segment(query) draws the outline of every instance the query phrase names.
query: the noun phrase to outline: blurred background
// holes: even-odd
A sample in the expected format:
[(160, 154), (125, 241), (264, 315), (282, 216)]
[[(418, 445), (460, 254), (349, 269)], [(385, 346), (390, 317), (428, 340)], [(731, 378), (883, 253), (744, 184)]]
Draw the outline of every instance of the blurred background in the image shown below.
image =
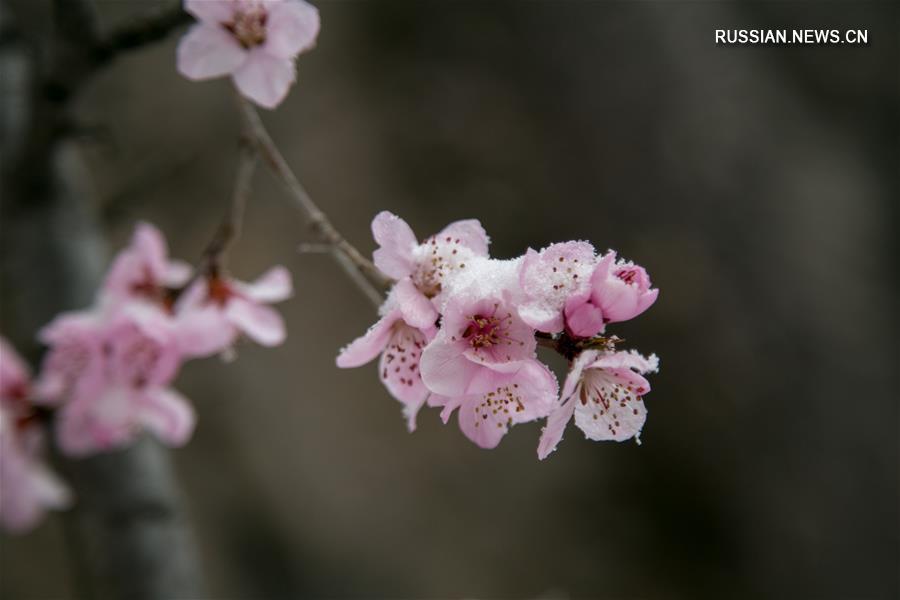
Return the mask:
[[(367, 226), (383, 208), (404, 216), (422, 238), (455, 219), (478, 217), (492, 237), (492, 255), (506, 258), (555, 241), (584, 238), (645, 265), (662, 294), (648, 314), (614, 329), (632, 347), (661, 356), (641, 445), (588, 442), (574, 427), (548, 461), (535, 458), (539, 424), (516, 426), (495, 451), (481, 451), (429, 409), (420, 414), (418, 432), (407, 434), (398, 405), (379, 384), (375, 366), (338, 372), (335, 352), (374, 322), (372, 307), (326, 256), (296, 254), (305, 233), (279, 184), (263, 169), (258, 171), (241, 241), (229, 259), (234, 275), (250, 280), (274, 263), (286, 264), (295, 276), (296, 296), (281, 306), (289, 327), (288, 343), (274, 350), (244, 344), (231, 366), (214, 359), (187, 365), (176, 386), (195, 403), (200, 417), (195, 439), (173, 455), (202, 554), (210, 598), (386, 597), (425, 598), (896, 598), (900, 593), (897, 366), (900, 20), (892, 2), (386, 2), (321, 1), (322, 29), (317, 49), (298, 60), (298, 82), (281, 108), (263, 117), (292, 166), (341, 231), (366, 254), (375, 247)], [(193, 84), (176, 74), (173, 57), (180, 30), (165, 41), (121, 58), (95, 76), (72, 104), (81, 156), (87, 165), (113, 249), (125, 244), (136, 221), (149, 220), (164, 229), (176, 257), (197, 258), (230, 201), (240, 122), (227, 80)], [(72, 598), (76, 577), (65, 545), (61, 517), (53, 516), (30, 536), (0, 538), (0, 597), (13, 599)], [(715, 28), (868, 28), (868, 46), (715, 46)], [(110, 28), (163, 4), (140, 0), (98, 1), (103, 26)]]

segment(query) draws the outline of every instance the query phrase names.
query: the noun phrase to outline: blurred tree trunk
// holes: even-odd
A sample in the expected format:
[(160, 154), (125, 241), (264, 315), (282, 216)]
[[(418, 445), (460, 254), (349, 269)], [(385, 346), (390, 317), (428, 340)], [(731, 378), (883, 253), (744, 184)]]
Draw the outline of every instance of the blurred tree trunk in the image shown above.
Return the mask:
[[(67, 77), (79, 73), (78, 61), (90, 60), (86, 54), (75, 52), (71, 44), (92, 33), (86, 13), (79, 11), (91, 5), (74, 0), (65, 0), (54, 8), (45, 3), (0, 4), (0, 193), (0, 237), (5, 267), (0, 275), (0, 308), (4, 333), (34, 362), (40, 354), (34, 337), (38, 329), (61, 311), (83, 308), (91, 303), (108, 258), (87, 172), (69, 135)], [(76, 495), (76, 507), (65, 516), (74, 565), (78, 572), (79, 597), (169, 599), (202, 597), (202, 582), (192, 536), (182, 505), (167, 450), (146, 438), (129, 449), (81, 460), (58, 460)]]

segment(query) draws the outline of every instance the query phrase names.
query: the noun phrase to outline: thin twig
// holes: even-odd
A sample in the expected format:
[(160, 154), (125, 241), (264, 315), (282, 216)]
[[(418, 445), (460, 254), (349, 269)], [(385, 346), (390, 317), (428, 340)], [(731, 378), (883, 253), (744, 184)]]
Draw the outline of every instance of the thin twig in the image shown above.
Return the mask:
[(251, 189), (251, 183), (258, 161), (258, 155), (254, 147), (242, 140), (236, 173), (231, 205), (217, 231), (203, 253), (203, 266), (197, 271), (215, 275), (221, 268), (224, 255), (230, 246), (238, 240), (241, 234), (244, 214)]
[(363, 293), (378, 307), (384, 300), (384, 294), (393, 282), (383, 274), (339, 233), (322, 210), (316, 205), (289, 166), (272, 139), (255, 109), (247, 100), (238, 95), (239, 106), (250, 136), (257, 149), (276, 176), (282, 181), (295, 204), (304, 216), (310, 230), (330, 247), (331, 255)]

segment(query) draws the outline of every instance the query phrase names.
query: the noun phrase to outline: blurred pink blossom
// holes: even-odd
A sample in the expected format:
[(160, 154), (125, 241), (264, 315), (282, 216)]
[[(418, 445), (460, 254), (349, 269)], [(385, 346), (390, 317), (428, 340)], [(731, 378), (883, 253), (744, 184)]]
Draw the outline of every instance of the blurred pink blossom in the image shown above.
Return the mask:
[(12, 346), (4, 337), (0, 336), (0, 406), (7, 407), (14, 407), (28, 402), (31, 386), (31, 376), (28, 367)]
[(60, 448), (66, 455), (81, 456), (120, 447), (132, 441), (144, 429), (151, 431), (165, 444), (175, 446), (182, 445), (190, 438), (194, 424), (194, 413), (189, 403), (170, 387), (185, 357), (169, 316), (161, 310), (145, 305), (131, 305), (127, 309), (111, 314), (96, 312), (69, 313), (60, 316), (43, 329), (39, 336), (49, 348), (42, 368), (38, 391), (44, 402), (57, 405), (56, 432)]
[(31, 386), (29, 370), (24, 362), (6, 340), (0, 336), (0, 524), (9, 531), (22, 532), (34, 527), (47, 509), (66, 507), (71, 499), (66, 487), (48, 468), (42, 460), (43, 446), (43, 430), (41, 425), (34, 417), (34, 410), (29, 401)]
[(184, 0), (185, 9), (199, 21), (182, 39), (177, 49), (177, 68), (182, 75), (193, 80), (201, 80), (230, 75), (241, 94), (263, 107), (272, 109), (282, 102), (295, 80), (295, 60), (297, 55), (314, 47), (320, 26), (318, 9), (303, 0)]
[(219, 275), (210, 276), (199, 280), (189, 287), (175, 305), (175, 319), (183, 331), (197, 334), (189, 337), (182, 335), (183, 346), (199, 355), (203, 355), (224, 350), (232, 345), (241, 333), (263, 346), (276, 346), (284, 342), (286, 335), (284, 322), (280, 314), (268, 304), (285, 300), (293, 294), (290, 272), (282, 266), (276, 266), (266, 272), (254, 282), (247, 283)]
[(42, 460), (43, 433), (39, 423), (21, 420), (7, 408), (0, 406), (0, 521), (5, 529), (14, 532), (24, 532), (34, 527), (40, 520), (47, 509), (64, 509), (72, 502), (69, 490)]
[(103, 304), (116, 306), (129, 301), (139, 300), (164, 305), (170, 301), (170, 292), (184, 285), (191, 276), (191, 267), (182, 261), (169, 260), (167, 246), (164, 236), (156, 227), (148, 223), (141, 222), (137, 224), (129, 245), (117, 254), (107, 274), (98, 298)]

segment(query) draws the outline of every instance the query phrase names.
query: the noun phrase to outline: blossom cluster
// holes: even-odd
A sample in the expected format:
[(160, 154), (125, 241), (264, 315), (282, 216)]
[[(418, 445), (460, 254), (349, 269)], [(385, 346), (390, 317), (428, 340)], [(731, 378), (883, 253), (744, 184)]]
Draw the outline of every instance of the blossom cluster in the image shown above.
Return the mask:
[[(477, 220), (457, 221), (420, 243), (407, 223), (387, 211), (376, 215), (371, 228), (379, 248), (373, 253), (376, 267), (395, 282), (380, 310), (380, 318), (367, 332), (339, 352), (338, 367), (358, 367), (378, 357), (380, 379), (392, 396), (402, 403), (409, 430), (415, 430), (417, 414), (424, 405), (439, 407), (445, 424), (456, 410), (461, 431), (481, 448), (495, 448), (512, 425), (547, 418), (538, 446), (538, 456), (544, 460), (557, 446), (571, 417), (589, 440), (622, 440), (639, 437), (647, 412), (642, 399), (651, 389), (644, 375), (658, 369), (658, 358), (616, 349), (619, 338), (606, 335), (606, 326), (631, 319), (646, 311), (658, 297), (644, 268), (618, 257), (613, 251), (598, 255), (590, 243), (579, 241), (557, 243), (508, 261), (489, 257), (489, 238)], [(561, 394), (555, 374), (536, 357), (538, 340), (560, 351), (571, 363)]]
[(253, 283), (242, 283), (223, 274), (220, 268), (207, 268), (195, 274), (186, 263), (170, 259), (162, 233), (149, 224), (138, 224), (129, 246), (116, 256), (90, 309), (60, 314), (38, 333), (39, 340), (47, 347), (38, 375), (32, 379), (25, 364), (6, 341), (0, 340), (0, 520), (10, 530), (26, 529), (36, 522), (44, 508), (62, 507), (68, 500), (66, 489), (41, 461), (43, 429), (38, 418), (40, 411), (54, 409), (53, 430), (56, 445), (65, 456), (80, 457), (128, 446), (143, 431), (151, 432), (165, 445), (181, 446), (190, 438), (196, 421), (192, 405), (171, 386), (185, 360), (218, 354), (230, 356), (236, 340), (243, 335), (265, 346), (279, 345), (285, 338), (285, 326), (279, 314), (266, 304), (286, 299), (292, 292), (291, 278), (285, 267), (274, 267)]

